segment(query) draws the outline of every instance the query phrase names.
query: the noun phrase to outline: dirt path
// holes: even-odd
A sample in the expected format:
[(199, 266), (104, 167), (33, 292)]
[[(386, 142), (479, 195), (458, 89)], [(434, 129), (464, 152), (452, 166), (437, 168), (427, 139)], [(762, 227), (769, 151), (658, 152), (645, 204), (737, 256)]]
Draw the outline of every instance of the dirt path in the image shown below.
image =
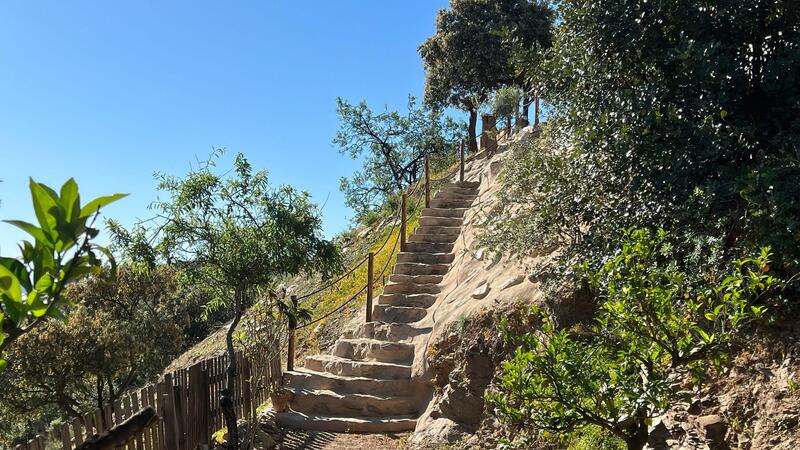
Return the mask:
[(361, 449), (374, 450), (404, 450), (409, 448), (407, 444), (407, 434), (384, 435), (380, 434), (346, 434), (292, 430), (283, 435), (282, 440), (278, 448), (285, 450), (357, 450)]

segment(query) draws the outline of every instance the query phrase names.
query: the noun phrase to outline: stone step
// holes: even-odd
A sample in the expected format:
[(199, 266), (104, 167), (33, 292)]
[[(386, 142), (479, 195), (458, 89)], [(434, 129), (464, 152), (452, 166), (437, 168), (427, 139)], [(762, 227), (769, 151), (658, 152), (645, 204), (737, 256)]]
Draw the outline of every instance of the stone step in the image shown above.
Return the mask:
[(440, 191), (435, 196), (434, 200), (442, 200), (463, 201), (472, 202), (478, 196), (474, 193), (465, 194), (456, 192), (448, 191)]
[(386, 323), (373, 321), (361, 325), (356, 333), (359, 337), (364, 338), (398, 342), (408, 341), (418, 335), (430, 333), (431, 327), (417, 327), (403, 323)]
[(460, 235), (461, 231), (461, 227), (432, 226), (421, 226), (417, 228), (414, 234), (438, 234), (452, 236), (456, 236)]
[(291, 410), (308, 414), (320, 414), (332, 416), (359, 417), (377, 417), (391, 415), (410, 415), (419, 413), (419, 401), (413, 397), (405, 396), (378, 396), (366, 394), (348, 394), (344, 395), (331, 390), (309, 390), (293, 388), (288, 390), (294, 395), (290, 402)]
[(430, 264), (408, 263), (395, 263), (394, 273), (408, 275), (445, 275), (449, 269), (449, 265), (445, 264)]
[(431, 201), (431, 208), (469, 208), (474, 201), (474, 199), (468, 200), (444, 199), (438, 199), (438, 198)]
[(463, 223), (463, 219), (455, 217), (420, 217), (419, 222), (420, 226), (437, 226), (460, 227)]
[(455, 255), (451, 253), (438, 253), (416, 252), (400, 252), (397, 257), (397, 262), (410, 262), (415, 263), (438, 264), (449, 264), (455, 259)]
[[(336, 341), (333, 352), (333, 356), (361, 361), (376, 361), (392, 363), (405, 363), (413, 360), (414, 354), (414, 346), (408, 343), (391, 342), (372, 339), (357, 338), (355, 339), (340, 339)], [(399, 322), (408, 323), (412, 321), (396, 321)]]
[[(422, 319), (427, 315), (427, 309), (418, 307), (394, 306), (383, 304), (377, 304), (373, 306), (373, 316), (374, 320), (390, 323), (412, 323), (417, 322)], [(412, 359), (413, 357), (413, 347), (412, 349)]]
[(300, 388), (310, 390), (332, 390), (342, 393), (358, 393), (376, 395), (406, 395), (412, 387), (412, 379), (395, 379), (387, 380), (365, 377), (353, 377), (333, 375), (329, 373), (312, 371), (301, 369), (293, 371), (288, 371), (284, 373), (285, 386), (291, 388)]
[(381, 379), (397, 379), (410, 378), (411, 374), (411, 366), (402, 364), (388, 363), (373, 361), (358, 361), (339, 357), (331, 355), (313, 355), (305, 358), (304, 368), (318, 372), (326, 372), (336, 375), (354, 377), (365, 377)]
[(394, 283), (403, 283), (426, 284), (437, 284), (441, 282), (444, 277), (443, 275), (411, 275), (395, 274), (391, 274), (388, 279), (389, 282)]
[(459, 235), (435, 234), (426, 234), (416, 233), (408, 238), (408, 242), (415, 242), (438, 243), (453, 243), (458, 239)]
[(463, 218), (463, 217), (467, 210), (467, 208), (423, 208), (421, 215), (421, 217), (442, 217), (459, 218)]
[(439, 191), (454, 192), (459, 192), (467, 194), (477, 194), (479, 186), (471, 187), (473, 186), (460, 186), (454, 183), (449, 183), (441, 186)]
[(442, 289), (436, 284), (424, 284), (402, 283), (389, 283), (384, 288), (383, 293), (388, 294), (438, 294)]
[(452, 243), (437, 243), (415, 242), (407, 242), (402, 246), (402, 251), (407, 252), (423, 252), (444, 253), (451, 252), (453, 248), (454, 244)]
[(450, 183), (448, 184), (459, 188), (464, 188), (477, 190), (480, 186), (480, 182), (472, 182), (465, 181), (461, 182)]
[(432, 294), (383, 294), (378, 297), (378, 305), (386, 305), (408, 307), (427, 308), (431, 306), (435, 303), (437, 296)]
[(385, 433), (409, 431), (413, 431), (416, 426), (416, 418), (411, 416), (362, 417), (336, 417), (321, 415), (311, 415), (290, 411), (275, 414), (277, 422), (284, 427), (318, 431), (349, 433)]

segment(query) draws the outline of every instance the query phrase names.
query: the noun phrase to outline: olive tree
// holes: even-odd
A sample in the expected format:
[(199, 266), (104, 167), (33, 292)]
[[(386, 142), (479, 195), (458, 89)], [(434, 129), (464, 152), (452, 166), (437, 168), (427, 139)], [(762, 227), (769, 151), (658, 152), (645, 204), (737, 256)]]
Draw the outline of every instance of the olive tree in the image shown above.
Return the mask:
[(153, 231), (147, 238), (151, 245), (141, 239), (142, 235), (117, 228), (118, 242), (127, 243), (129, 248), (138, 252), (131, 255), (153, 264), (153, 259), (163, 259), (181, 270), (189, 283), (203, 285), (214, 294), (207, 307), (229, 309), (233, 318), (227, 328), (226, 347), (228, 358), (225, 386), (219, 397), (229, 437), (229, 448), (239, 449), (237, 421), (234, 405), (234, 379), (236, 371), (234, 335), (246, 308), (254, 303), (260, 290), (267, 288), (279, 278), (317, 270), (326, 275), (339, 266), (339, 255), (335, 245), (321, 236), (321, 220), (318, 210), (305, 192), (300, 192), (289, 186), (271, 187), (266, 171), (254, 171), (242, 153), (236, 156), (233, 170), (219, 174), (215, 172), (216, 161), (223, 152), (218, 149), (208, 161), (181, 178), (161, 174), (157, 175), (159, 191), (167, 195), (153, 204), (156, 214)]
[(424, 157), (429, 156), (434, 169), (442, 168), (455, 161), (457, 145), (462, 136), (462, 126), (451, 118), (444, 116), (441, 112), (417, 106), (415, 97), (409, 96), (406, 112), (392, 111), (375, 112), (363, 101), (355, 105), (341, 98), (337, 99), (337, 112), (341, 123), (333, 141), (341, 153), (360, 160), (363, 167), (349, 178), (343, 177), (341, 181), (341, 189), (345, 196), (347, 205), (354, 209), (359, 219), (375, 208), (384, 204), (395, 194), (420, 179), (424, 172)]

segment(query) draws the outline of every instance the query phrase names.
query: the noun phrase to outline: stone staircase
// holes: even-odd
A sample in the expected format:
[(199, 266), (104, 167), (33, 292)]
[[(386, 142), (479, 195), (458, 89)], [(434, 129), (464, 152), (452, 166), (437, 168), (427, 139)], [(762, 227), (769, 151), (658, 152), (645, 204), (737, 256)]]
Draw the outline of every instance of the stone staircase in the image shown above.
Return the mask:
[(373, 321), (362, 325), (355, 338), (339, 339), (335, 344), (331, 354), (305, 357), (305, 368), (284, 373), (285, 386), (294, 394), (287, 411), (276, 414), (278, 422), (287, 427), (322, 431), (345, 432), (393, 432), (413, 430), (430, 394), (430, 386), (411, 377), (415, 346), (411, 341), (416, 336), (429, 333), (432, 329), (414, 325), (428, 315), (428, 308), (434, 304), (440, 291), (439, 284), (447, 273), (455, 257), (452, 252), (455, 242), (460, 235), (464, 214), (476, 198), (479, 182), (458, 182), (444, 185), (421, 215), (418, 228), (401, 249), (393, 273), (373, 309)]

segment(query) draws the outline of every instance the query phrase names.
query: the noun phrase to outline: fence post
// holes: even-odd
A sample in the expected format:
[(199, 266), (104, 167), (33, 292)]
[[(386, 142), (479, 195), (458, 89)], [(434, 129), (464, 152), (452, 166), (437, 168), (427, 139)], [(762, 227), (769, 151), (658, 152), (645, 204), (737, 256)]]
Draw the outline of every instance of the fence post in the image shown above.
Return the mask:
[[(296, 340), (296, 318), (291, 318), (289, 322), (289, 334), (287, 362), (287, 371), (293, 371), (294, 367)], [(298, 300), (296, 295), (291, 295), (291, 300), (293, 309), (296, 313), (298, 306)]]
[(374, 253), (370, 252), (368, 256), (368, 275), (367, 279), (366, 300), (366, 322), (371, 322), (372, 320), (373, 278)]
[(430, 168), (428, 155), (426, 154), (424, 163), (425, 165), (425, 208), (430, 208)]
[(400, 251), (404, 251), (404, 249), (406, 242), (406, 232), (407, 214), (406, 209), (407, 195), (404, 191), (401, 196), (401, 213), (400, 236)]
[(460, 171), (459, 180), (460, 182), (464, 182), (465, 163), (465, 149), (464, 140), (460, 141)]

